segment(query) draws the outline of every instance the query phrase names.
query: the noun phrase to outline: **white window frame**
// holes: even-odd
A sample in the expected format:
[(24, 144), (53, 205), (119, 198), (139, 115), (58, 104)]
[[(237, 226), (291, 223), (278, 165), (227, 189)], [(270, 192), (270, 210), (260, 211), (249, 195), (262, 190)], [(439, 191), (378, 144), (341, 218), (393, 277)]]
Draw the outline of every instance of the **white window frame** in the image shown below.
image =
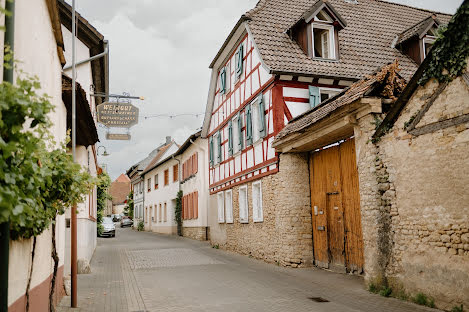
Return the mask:
[[(221, 156), (220, 158), (220, 161), (218, 161), (219, 146), (218, 145), (218, 137), (222, 135), (221, 134), (219, 130), (218, 132), (213, 135), (213, 157), (214, 157), (213, 161), (214, 167), (218, 166), (223, 160)], [(223, 153), (223, 148), (222, 151)]]
[[(252, 197), (253, 215), (253, 219), (254, 223), (263, 222), (263, 213), (262, 192), (262, 186), (261, 181), (257, 181), (252, 183)], [(256, 205), (255, 191), (254, 190), (258, 185), (259, 191), (259, 196), (258, 201), (259, 199), (258, 205)]]
[(218, 193), (217, 194), (217, 198), (218, 216), (218, 223), (223, 223), (225, 222), (224, 209), (224, 200), (225, 202), (224, 196), (224, 192), (222, 191)]
[(225, 191), (225, 217), (226, 223), (233, 223), (233, 208), (232, 193), (232, 189)]
[[(240, 223), (249, 223), (249, 216), (248, 197), (248, 190), (247, 186), (241, 186), (239, 189), (239, 219)], [(242, 191), (244, 192), (245, 196), (244, 200), (241, 195)], [(243, 210), (242, 204), (244, 201), (244, 208)]]
[[(342, 89), (334, 88), (329, 88), (319, 87), (320, 101), (321, 99), (321, 95), (323, 94), (327, 94), (332, 95), (329, 97), (332, 97), (336, 95), (341, 92), (342, 92)], [(333, 93), (335, 94), (332, 94)], [(322, 104), (322, 101), (321, 102)]]
[(425, 58), (427, 56), (425, 44), (428, 43), (432, 44), (433, 45), (436, 40), (436, 37), (427, 35), (423, 38), (422, 42), (423, 50), (423, 57)]
[[(314, 58), (320, 59), (331, 60), (335, 60), (336, 58), (336, 48), (335, 35), (334, 26), (329, 24), (323, 23), (313, 23), (311, 24), (312, 44), (312, 53)], [(328, 30), (329, 34), (329, 56), (328, 58), (316, 56), (315, 53), (315, 49), (314, 30), (315, 28), (319, 29)]]

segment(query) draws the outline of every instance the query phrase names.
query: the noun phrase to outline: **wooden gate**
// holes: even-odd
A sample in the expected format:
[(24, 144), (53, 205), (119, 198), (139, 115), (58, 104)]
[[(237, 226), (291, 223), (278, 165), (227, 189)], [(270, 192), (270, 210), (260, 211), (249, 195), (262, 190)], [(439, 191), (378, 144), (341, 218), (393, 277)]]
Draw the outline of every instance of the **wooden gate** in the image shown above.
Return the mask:
[(355, 153), (355, 146), (354, 139), (349, 139), (341, 144), (313, 153), (310, 159), (312, 217), (313, 235), (313, 246), (316, 265), (328, 268), (332, 267), (341, 268), (361, 273), (363, 269), (363, 244), (361, 223), (358, 176)]

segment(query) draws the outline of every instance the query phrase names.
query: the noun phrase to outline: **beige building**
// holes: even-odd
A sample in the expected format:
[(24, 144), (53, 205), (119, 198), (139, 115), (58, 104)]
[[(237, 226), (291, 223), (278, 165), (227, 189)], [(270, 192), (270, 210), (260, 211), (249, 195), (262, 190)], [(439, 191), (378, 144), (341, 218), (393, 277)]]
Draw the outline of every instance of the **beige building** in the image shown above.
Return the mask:
[[(310, 186), (304, 197), (310, 196), (310, 205), (304, 207), (310, 211), (312, 227), (314, 262), (319, 266), (342, 268), (346, 270), (364, 272), (367, 284), (391, 288), (395, 296), (406, 294), (411, 297), (421, 293), (434, 300), (437, 307), (447, 309), (460, 305), (469, 306), (469, 162), (466, 155), (469, 148), (469, 74), (466, 68), (449, 82), (432, 78), (424, 83), (421, 78), (430, 75), (429, 69), (446, 57), (454, 59), (458, 51), (434, 49), (440, 54), (427, 57), (406, 86), (398, 72), (396, 64), (387, 65), (378, 73), (354, 84), (338, 96), (290, 123), (276, 138), (274, 145), (281, 154), (281, 166), (290, 167), (293, 159), (299, 162), (298, 167), (309, 168), (309, 174), (293, 182)], [(464, 21), (456, 20), (448, 25), (447, 38), (435, 42), (435, 47), (453, 46), (456, 36), (452, 35)], [(454, 69), (446, 68), (453, 74)]]
[(116, 180), (112, 182), (109, 189), (109, 193), (112, 198), (112, 214), (119, 214), (124, 213), (124, 208), (126, 207), (129, 194), (131, 190), (131, 183), (129, 178), (126, 174), (121, 174)]

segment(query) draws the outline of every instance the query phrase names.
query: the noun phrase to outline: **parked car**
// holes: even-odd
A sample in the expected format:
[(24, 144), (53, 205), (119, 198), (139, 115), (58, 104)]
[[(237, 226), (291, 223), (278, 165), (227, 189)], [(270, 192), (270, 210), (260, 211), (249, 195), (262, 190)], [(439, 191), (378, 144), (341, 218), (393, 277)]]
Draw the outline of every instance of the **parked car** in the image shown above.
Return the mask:
[(120, 226), (121, 228), (127, 226), (132, 226), (133, 224), (133, 220), (129, 218), (131, 217), (125, 216), (123, 216), (120, 222)]
[(115, 225), (112, 218), (110, 217), (104, 217), (101, 224), (102, 224), (103, 228), (101, 235), (102, 236), (108, 236), (115, 237)]
[(112, 220), (115, 222), (119, 222), (121, 219), (121, 215), (119, 214), (113, 214), (112, 216)]

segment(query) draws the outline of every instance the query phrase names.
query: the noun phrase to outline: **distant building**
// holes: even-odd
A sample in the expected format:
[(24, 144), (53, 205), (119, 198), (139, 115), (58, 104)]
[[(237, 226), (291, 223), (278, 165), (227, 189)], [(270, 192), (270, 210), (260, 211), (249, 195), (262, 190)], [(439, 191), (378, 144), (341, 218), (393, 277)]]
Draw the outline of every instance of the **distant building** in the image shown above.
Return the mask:
[(124, 208), (126, 207), (128, 199), (131, 189), (131, 182), (129, 178), (126, 174), (121, 174), (116, 180), (112, 182), (110, 186), (109, 193), (112, 197), (111, 202), (112, 200), (112, 214), (120, 214), (124, 212)]

